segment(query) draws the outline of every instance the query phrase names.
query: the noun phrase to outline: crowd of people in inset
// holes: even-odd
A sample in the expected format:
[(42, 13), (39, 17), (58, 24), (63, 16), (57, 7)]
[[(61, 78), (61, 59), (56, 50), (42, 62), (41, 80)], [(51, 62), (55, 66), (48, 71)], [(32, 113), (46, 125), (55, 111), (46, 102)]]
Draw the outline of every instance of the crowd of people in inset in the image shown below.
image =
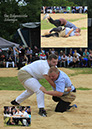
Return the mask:
[(71, 6), (73, 7), (67, 6), (52, 6), (54, 7), (50, 6), (42, 6), (41, 9), (41, 13), (45, 14), (46, 13), (87, 13), (88, 9), (88, 7), (86, 6)]
[(10, 116), (8, 120), (9, 121), (4, 122), (8, 125), (16, 125), (29, 126), (31, 123), (31, 107), (29, 106), (24, 106), (26, 107), (22, 106), (18, 106), (20, 107), (15, 106), (9, 107), (11, 106), (5, 106), (4, 109), (4, 119), (8, 117), (9, 116)]
[(45, 60), (49, 58), (47, 57), (51, 54), (56, 54), (58, 57), (58, 65), (56, 66), (61, 67), (74, 67), (72, 68), (77, 67), (92, 67), (92, 51), (91, 49), (87, 50), (89, 49), (81, 49), (83, 48), (75, 49), (77, 48), (73, 49), (67, 49), (67, 53), (64, 48), (64, 51), (63, 49), (59, 49), (59, 51), (53, 48), (51, 48), (47, 50), (42, 48), (40, 49), (36, 46), (34, 46), (33, 50), (31, 47), (25, 48), (21, 45), (20, 44), (19, 48), (13, 47), (15, 48), (8, 48), (10, 49), (6, 52), (2, 52), (4, 51), (1, 49), (0, 50), (0, 67), (7, 67), (5, 68), (12, 67), (18, 67), (19, 70), (21, 67), (31, 63), (37, 60)]

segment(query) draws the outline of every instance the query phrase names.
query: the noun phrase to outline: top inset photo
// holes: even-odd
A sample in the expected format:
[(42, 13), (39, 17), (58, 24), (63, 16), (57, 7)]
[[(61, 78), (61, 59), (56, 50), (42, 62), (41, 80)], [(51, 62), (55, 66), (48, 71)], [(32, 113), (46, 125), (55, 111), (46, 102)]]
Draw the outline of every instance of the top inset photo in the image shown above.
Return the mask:
[(51, 7), (47, 7), (43, 6), (41, 9), (41, 48), (53, 48), (51, 47), (57, 48), (61, 47), (63, 48), (68, 47), (66, 48), (73, 47), (88, 47), (88, 16), (87, 11), (88, 13), (88, 8), (87, 6), (69, 7), (61, 7), (63, 6), (57, 7), (58, 6)]

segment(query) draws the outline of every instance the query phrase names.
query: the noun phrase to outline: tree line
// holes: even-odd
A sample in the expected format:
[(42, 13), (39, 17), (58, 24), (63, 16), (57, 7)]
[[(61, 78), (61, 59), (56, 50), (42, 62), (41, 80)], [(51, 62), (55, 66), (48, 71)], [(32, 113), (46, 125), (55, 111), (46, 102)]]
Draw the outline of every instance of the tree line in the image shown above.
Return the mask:
[(17, 29), (21, 27), (19, 26), (23, 23), (32, 22), (38, 22), (40, 21), (40, 17), (41, 7), (44, 6), (88, 6), (88, 11), (89, 17), (92, 17), (92, 7), (91, 0), (79, 0), (81, 1), (77, 0), (31, 0), (33, 1), (29, 0), (24, 0), (21, 4), (21, 0), (1, 0), (0, 3), (0, 28), (1, 26), (0, 33), (0, 37), (4, 38), (11, 41), (15, 41), (16, 42), (14, 38), (14, 34), (16, 34)]

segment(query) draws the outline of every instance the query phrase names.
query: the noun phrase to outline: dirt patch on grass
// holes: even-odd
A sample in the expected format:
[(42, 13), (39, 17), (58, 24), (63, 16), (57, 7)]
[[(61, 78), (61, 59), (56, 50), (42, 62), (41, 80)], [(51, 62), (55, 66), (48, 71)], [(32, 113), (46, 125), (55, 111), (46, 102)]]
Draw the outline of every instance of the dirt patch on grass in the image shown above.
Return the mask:
[[(18, 68), (1, 68), (0, 71), (0, 77), (13, 77), (17, 76), (19, 70), (16, 69)], [(68, 69), (64, 68), (58, 68), (63, 71), (67, 74), (72, 74), (76, 72), (73, 70)]]
[(17, 68), (0, 68), (0, 77), (13, 77), (17, 76), (18, 72)]

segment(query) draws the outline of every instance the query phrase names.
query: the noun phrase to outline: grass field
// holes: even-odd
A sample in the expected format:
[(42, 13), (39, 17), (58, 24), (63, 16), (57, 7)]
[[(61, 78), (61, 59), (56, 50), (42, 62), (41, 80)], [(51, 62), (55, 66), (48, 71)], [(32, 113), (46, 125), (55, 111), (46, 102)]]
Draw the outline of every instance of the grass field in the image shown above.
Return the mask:
[[(0, 77), (0, 90), (18, 90), (16, 91), (24, 90), (24, 88), (20, 82), (19, 81), (17, 77)], [(70, 77), (75, 76), (81, 74), (92, 74), (92, 69), (90, 68), (71, 68), (69, 69), (74, 71), (74, 73), (69, 73), (68, 76)], [(40, 82), (47, 90), (51, 90), (52, 89), (50, 85), (45, 79), (41, 79)], [(87, 88), (79, 87), (76, 89), (81, 90), (92, 90), (92, 88)]]

